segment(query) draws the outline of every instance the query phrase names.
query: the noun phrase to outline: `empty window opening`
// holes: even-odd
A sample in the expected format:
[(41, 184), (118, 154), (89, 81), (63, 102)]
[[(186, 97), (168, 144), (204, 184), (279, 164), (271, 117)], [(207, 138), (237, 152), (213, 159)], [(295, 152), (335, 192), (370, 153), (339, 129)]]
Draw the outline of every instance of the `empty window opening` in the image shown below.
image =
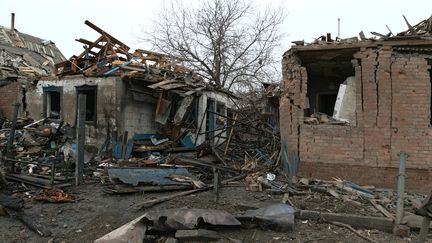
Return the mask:
[[(352, 49), (344, 49), (340, 50), (317, 51), (299, 52), (298, 54), (302, 64), (307, 69), (307, 91), (305, 103), (305, 117), (321, 117), (325, 115), (332, 118), (334, 111), (336, 102), (341, 84), (347, 84), (348, 77), (355, 76), (355, 70), (351, 63), (354, 53), (358, 50)], [(350, 92), (349, 95), (354, 97), (354, 103), (355, 101), (355, 93)], [(355, 104), (352, 102), (348, 103), (355, 108)], [(355, 85), (355, 82), (350, 82), (349, 85)]]
[(318, 93), (316, 97), (316, 106), (315, 106), (318, 112), (324, 113), (330, 116), (334, 115), (333, 114), (335, 103), (336, 103), (337, 93), (331, 93), (327, 94), (323, 93)]
[[(97, 105), (97, 86), (82, 86), (76, 88), (77, 92), (77, 102), (78, 100), (78, 96), (83, 93), (86, 97), (86, 105), (85, 120), (87, 123), (94, 124), (96, 123)], [(77, 109), (78, 107), (78, 101), (77, 103)]]
[(54, 119), (61, 119), (61, 96), (62, 98), (61, 92), (61, 88), (59, 87), (50, 87), (44, 89), (44, 117)]

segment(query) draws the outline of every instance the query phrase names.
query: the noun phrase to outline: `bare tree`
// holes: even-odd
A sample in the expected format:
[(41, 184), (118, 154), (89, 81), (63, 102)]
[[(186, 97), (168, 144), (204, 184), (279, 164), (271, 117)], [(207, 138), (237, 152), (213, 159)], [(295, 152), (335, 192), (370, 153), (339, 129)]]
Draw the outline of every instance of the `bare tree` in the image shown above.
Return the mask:
[(275, 68), (271, 65), (275, 63), (274, 50), (280, 44), (281, 36), (279, 29), (283, 21), (283, 13), (282, 8), (274, 9), (268, 7), (264, 10), (258, 11), (252, 3), (244, 0), (203, 0), (196, 6), (187, 6), (180, 0), (170, 0), (164, 4), (163, 8), (156, 19), (154, 19), (150, 30), (144, 31), (144, 35), (141, 39), (150, 43), (160, 52), (179, 57), (184, 60), (184, 64), (192, 68), (207, 81), (216, 85), (230, 90), (247, 88), (262, 81), (271, 81)]

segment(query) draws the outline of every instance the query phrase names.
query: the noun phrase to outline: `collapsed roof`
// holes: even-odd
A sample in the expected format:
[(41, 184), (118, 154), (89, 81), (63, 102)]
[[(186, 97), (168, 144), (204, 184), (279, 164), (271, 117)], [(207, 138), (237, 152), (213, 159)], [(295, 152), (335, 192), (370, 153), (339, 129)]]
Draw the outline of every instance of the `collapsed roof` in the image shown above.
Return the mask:
[(100, 37), (94, 41), (90, 41), (82, 38), (75, 40), (85, 45), (84, 51), (78, 55), (74, 55), (68, 60), (56, 64), (54, 70), (54, 74), (58, 76), (74, 75), (78, 74), (91, 77), (118, 76), (130, 83), (134, 92), (143, 93), (148, 93), (148, 89), (157, 90), (173, 91), (179, 94), (184, 94), (189, 95), (196, 91), (205, 90), (217, 90), (225, 93), (231, 95), (228, 91), (218, 89), (205, 82), (202, 77), (192, 70), (181, 64), (182, 60), (176, 57), (160, 53), (139, 49), (131, 52), (130, 47), (86, 19), (85, 24), (100, 34)]
[(294, 44), (291, 49), (292, 50), (335, 49), (356, 48), (380, 45), (384, 42), (386, 42), (397, 45), (406, 45), (402, 40), (409, 41), (411, 45), (423, 45), (432, 43), (432, 16), (429, 18), (421, 21), (415, 25), (410, 24), (405, 16), (403, 17), (408, 29), (395, 35), (387, 26), (389, 32), (387, 35), (372, 31), (373, 37), (367, 38), (362, 30), (359, 34), (360, 39), (357, 36), (344, 39), (336, 38), (336, 40), (332, 39), (330, 33), (316, 38), (312, 43), (307, 43), (303, 40), (291, 42)]
[(42, 76), (46, 76), (51, 74), (54, 64), (65, 60), (64, 56), (52, 41), (46, 40), (30, 35), (22, 33), (17, 30), (13, 26), (9, 28), (0, 25), (0, 80), (9, 80), (13, 81), (22, 78), (36, 78)]

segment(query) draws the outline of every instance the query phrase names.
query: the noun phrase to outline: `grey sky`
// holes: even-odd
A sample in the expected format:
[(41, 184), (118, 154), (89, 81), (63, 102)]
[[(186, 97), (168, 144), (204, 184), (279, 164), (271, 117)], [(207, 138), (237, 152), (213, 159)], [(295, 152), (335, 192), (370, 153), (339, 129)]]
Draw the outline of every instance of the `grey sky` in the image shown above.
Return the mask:
[[(68, 1), (64, 0), (0, 0), (0, 25), (10, 27), (10, 12), (16, 12), (16, 29), (22, 32), (54, 41), (67, 58), (74, 54), (79, 54), (82, 50), (82, 45), (74, 40), (82, 37), (92, 41), (99, 37), (97, 33), (84, 24), (85, 19), (89, 20), (130, 46), (134, 49), (139, 48), (146, 49), (150, 48), (137, 41), (133, 34), (139, 35), (142, 27), (148, 26), (150, 18), (154, 18), (162, 3), (162, 0), (134, 0), (124, 0), (120, 1), (108, 0), (101, 1), (81, 0)], [(369, 31), (375, 31), (385, 34), (389, 31), (385, 28), (386, 23), (394, 33), (400, 32), (407, 29), (402, 14), (406, 16), (412, 25), (428, 17), (432, 14), (432, 0), (414, 0), (410, 1), (394, 0), (359, 0), (355, 1), (349, 0), (328, 0), (324, 1), (314, 0), (257, 0), (259, 6), (269, 4), (276, 6), (282, 6), (286, 14), (286, 19), (282, 30), (286, 35), (280, 51), (280, 55), (291, 46), (291, 41), (298, 40), (312, 41), (314, 37), (330, 32), (333, 37), (337, 37), (337, 18), (341, 18), (341, 37), (346, 38), (358, 35), (361, 30), (365, 31), (366, 36), (370, 36)], [(200, 0), (189, 0), (194, 3)]]

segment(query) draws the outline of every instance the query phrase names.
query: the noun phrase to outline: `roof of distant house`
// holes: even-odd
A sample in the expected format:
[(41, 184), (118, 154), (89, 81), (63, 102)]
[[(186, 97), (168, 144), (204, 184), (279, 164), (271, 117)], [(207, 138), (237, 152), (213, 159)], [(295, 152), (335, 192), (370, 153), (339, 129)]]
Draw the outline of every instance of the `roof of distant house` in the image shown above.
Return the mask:
[(0, 25), (0, 80), (7, 80), (5, 79), (15, 80), (19, 78), (33, 78), (35, 77), (51, 75), (54, 64), (66, 60), (64, 56), (52, 41), (43, 39), (27, 34), (21, 33), (15, 29), (11, 29)]

